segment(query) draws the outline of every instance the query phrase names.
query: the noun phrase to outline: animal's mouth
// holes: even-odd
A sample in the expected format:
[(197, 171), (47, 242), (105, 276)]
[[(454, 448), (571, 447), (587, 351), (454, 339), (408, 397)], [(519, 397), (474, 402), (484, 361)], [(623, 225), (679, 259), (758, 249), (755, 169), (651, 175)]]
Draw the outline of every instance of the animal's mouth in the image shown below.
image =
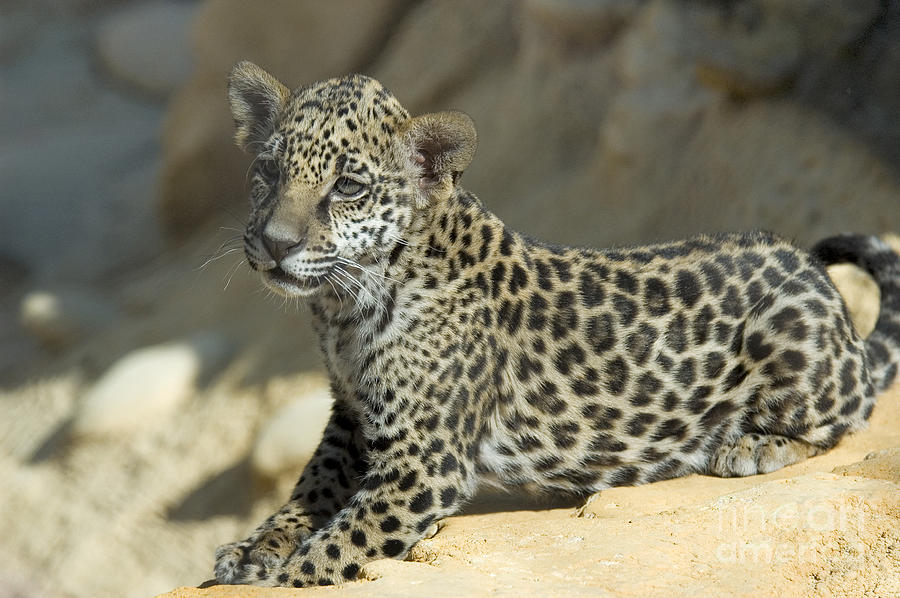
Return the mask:
[(303, 296), (307, 296), (312, 294), (316, 291), (325, 283), (328, 270), (323, 271), (320, 273), (302, 277), (297, 277), (287, 272), (280, 266), (276, 267), (263, 273), (263, 277), (266, 284), (281, 294), (292, 296), (298, 295)]

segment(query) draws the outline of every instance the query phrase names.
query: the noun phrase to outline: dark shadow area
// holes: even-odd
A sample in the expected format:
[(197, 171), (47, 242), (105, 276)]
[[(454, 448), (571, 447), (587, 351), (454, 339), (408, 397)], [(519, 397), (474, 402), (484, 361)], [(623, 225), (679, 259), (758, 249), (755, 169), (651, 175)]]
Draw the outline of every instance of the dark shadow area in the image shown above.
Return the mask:
[(547, 493), (535, 494), (522, 490), (513, 489), (509, 491), (488, 488), (480, 490), (472, 501), (461, 510), (457, 515), (465, 515), (484, 514), (501, 512), (530, 511), (566, 508), (576, 508), (582, 505), (585, 500), (583, 496), (561, 493), (557, 495)]
[(215, 579), (211, 579), (203, 582), (196, 587), (199, 589), (203, 589), (215, 586), (220, 585), (218, 581)]
[(231, 515), (241, 517), (247, 516), (251, 510), (255, 495), (255, 484), (249, 459), (244, 459), (212, 476), (187, 496), (177, 505), (169, 509), (167, 516), (172, 521), (198, 521), (217, 516)]
[(40, 444), (27, 461), (28, 465), (37, 465), (45, 462), (53, 458), (70, 441), (73, 419), (69, 418), (52, 431)]

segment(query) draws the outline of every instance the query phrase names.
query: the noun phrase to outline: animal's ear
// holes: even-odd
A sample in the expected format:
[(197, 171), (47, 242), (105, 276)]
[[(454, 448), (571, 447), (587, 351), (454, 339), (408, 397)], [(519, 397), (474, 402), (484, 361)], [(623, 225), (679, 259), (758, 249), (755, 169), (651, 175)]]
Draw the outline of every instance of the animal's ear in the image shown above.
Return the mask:
[(477, 144), (477, 137), (474, 121), (466, 114), (457, 110), (425, 114), (411, 119), (407, 131), (415, 160), (422, 168), (421, 188), (433, 197), (449, 196), (458, 179), (473, 159)]
[(248, 151), (254, 143), (266, 140), (272, 133), (278, 116), (290, 95), (290, 90), (271, 75), (250, 61), (242, 61), (234, 66), (229, 77), (228, 88), (228, 96), (236, 128), (235, 141), (243, 150)]

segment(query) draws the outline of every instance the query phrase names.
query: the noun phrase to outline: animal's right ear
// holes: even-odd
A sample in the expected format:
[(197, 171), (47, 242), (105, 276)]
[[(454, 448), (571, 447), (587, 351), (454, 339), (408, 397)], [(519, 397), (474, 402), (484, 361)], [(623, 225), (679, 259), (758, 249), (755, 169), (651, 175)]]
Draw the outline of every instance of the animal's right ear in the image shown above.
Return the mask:
[(422, 171), (419, 186), (428, 195), (435, 199), (448, 197), (452, 191), (462, 173), (473, 159), (477, 144), (477, 135), (473, 119), (462, 111), (446, 111), (426, 114), (411, 119), (407, 125), (407, 133), (415, 160), (420, 166)]
[(228, 88), (228, 96), (236, 128), (235, 141), (244, 151), (249, 151), (254, 143), (265, 141), (272, 133), (278, 116), (290, 96), (290, 90), (271, 75), (250, 61), (242, 61), (234, 66), (229, 77)]

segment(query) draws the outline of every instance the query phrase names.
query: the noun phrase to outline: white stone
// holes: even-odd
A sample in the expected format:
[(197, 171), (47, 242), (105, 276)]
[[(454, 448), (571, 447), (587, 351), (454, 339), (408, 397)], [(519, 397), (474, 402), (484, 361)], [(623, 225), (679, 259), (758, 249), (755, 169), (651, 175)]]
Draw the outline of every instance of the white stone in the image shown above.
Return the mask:
[(30, 292), (22, 299), (20, 310), (20, 320), (24, 328), (44, 346), (53, 349), (63, 348), (118, 320), (120, 314), (118, 308), (110, 302), (85, 290), (68, 288), (52, 290), (38, 290)]
[(297, 473), (310, 458), (318, 446), (330, 415), (332, 400), (327, 385), (323, 385), (299, 396), (281, 409), (265, 424), (258, 436), (253, 451), (251, 461), (256, 472), (267, 477), (275, 477), (288, 470)]
[(224, 353), (225, 342), (215, 335), (205, 335), (197, 338), (138, 349), (119, 359), (94, 385), (87, 393), (74, 419), (72, 428), (74, 436), (106, 435), (131, 431), (160, 420), (172, 413), (191, 396), (195, 389), (195, 383), (203, 368)]
[(166, 96), (185, 82), (190, 74), (192, 66), (192, 54), (189, 39), (189, 34), (196, 8), (196, 3), (163, 1), (131, 5), (107, 19), (100, 27), (97, 40), (97, 53), (102, 64), (110, 74), (123, 82), (153, 95)]

